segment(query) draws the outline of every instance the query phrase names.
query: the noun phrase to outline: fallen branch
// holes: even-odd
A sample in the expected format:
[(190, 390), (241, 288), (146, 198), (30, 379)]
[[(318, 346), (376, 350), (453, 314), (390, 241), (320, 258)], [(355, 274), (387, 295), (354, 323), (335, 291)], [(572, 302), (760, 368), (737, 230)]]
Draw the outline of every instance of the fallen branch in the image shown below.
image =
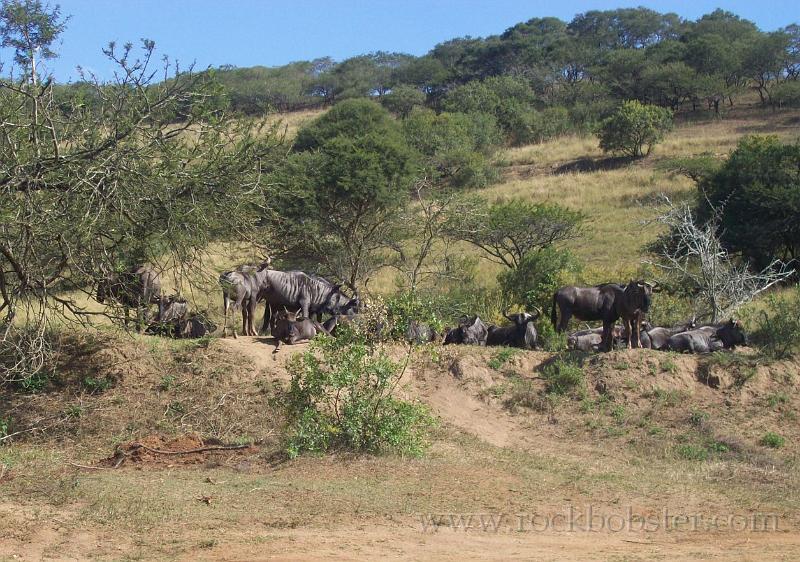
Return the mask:
[[(132, 450), (140, 449), (140, 448), (156, 454), (173, 455), (177, 455), (197, 453), (222, 450), (236, 450), (245, 449), (251, 447), (252, 444), (223, 446), (211, 446), (182, 451), (168, 451), (156, 449), (137, 443), (135, 443), (130, 446)], [(126, 455), (132, 454), (129, 451)]]
[(72, 462), (68, 461), (67, 464), (78, 468), (96, 470), (113, 470), (113, 468), (107, 467), (97, 466), (85, 465)]
[(38, 430), (40, 428), (36, 427), (32, 427), (24, 430), (22, 430), (0, 437), (0, 442), (2, 442), (15, 436), (18, 435), (29, 432)]

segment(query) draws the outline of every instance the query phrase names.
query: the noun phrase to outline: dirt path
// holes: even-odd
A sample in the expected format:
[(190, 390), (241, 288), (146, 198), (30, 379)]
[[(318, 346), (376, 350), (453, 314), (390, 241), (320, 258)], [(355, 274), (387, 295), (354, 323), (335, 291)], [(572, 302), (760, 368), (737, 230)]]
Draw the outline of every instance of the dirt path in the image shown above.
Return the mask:
[[(498, 532), (454, 530), (448, 527), (426, 532), (420, 523), (388, 521), (383, 523), (353, 521), (330, 528), (269, 529), (243, 525), (226, 532), (216, 533), (212, 541), (195, 529), (167, 536), (157, 533), (132, 538), (98, 530), (73, 530), (67, 521), (57, 518), (25, 537), (5, 534), (0, 540), (0, 560), (79, 560), (101, 558), (139, 557), (143, 552), (151, 553), (146, 557), (161, 557), (182, 560), (289, 560), (305, 561), (326, 560), (484, 560), (568, 560), (573, 561), (614, 560), (796, 560), (800, 555), (800, 535), (796, 532), (747, 533), (536, 532), (529, 529), (520, 532), (511, 526)], [(9, 508), (0, 502), (0, 514)]]

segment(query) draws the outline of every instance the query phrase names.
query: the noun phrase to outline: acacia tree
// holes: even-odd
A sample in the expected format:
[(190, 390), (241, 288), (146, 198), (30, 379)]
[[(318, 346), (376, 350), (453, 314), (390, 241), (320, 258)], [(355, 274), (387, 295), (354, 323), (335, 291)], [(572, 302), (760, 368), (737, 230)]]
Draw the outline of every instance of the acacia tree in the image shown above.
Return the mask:
[(580, 224), (584, 217), (581, 213), (553, 204), (538, 204), (516, 200), (512, 200), (490, 204), (480, 198), (464, 198), (455, 205), (450, 212), (446, 232), (451, 238), (467, 242), (484, 251), (486, 259), (513, 269), (517, 268), (528, 254), (567, 240), (575, 238), (580, 235)]
[(400, 125), (377, 103), (367, 100), (348, 100), (338, 104), (327, 113), (300, 131), (294, 143), (293, 152), (271, 177), (271, 211), (265, 219), (281, 233), (284, 255), (290, 256), (294, 264), (316, 268), (354, 287), (386, 261), (381, 252), (392, 246), (401, 234), (398, 211), (406, 205), (414, 178), (416, 153), (409, 147), (401, 132)]
[[(153, 63), (155, 43), (144, 40), (140, 58), (135, 57), (130, 43), (119, 50), (113, 43), (103, 52), (118, 65), (114, 80), (106, 84), (90, 78), (84, 81), (94, 101), (89, 107), (78, 98), (56, 105), (50, 78), (33, 79), (35, 63), (24, 65), (22, 74), (0, 78), (0, 314), (0, 384), (29, 377), (47, 367), (52, 341), (48, 334), (55, 322), (88, 322), (94, 315), (80, 295), (90, 293), (106, 272), (143, 262), (177, 265), (178, 272), (194, 269), (209, 241), (251, 235), (255, 219), (264, 202), (259, 171), (261, 164), (270, 159), (276, 146), (274, 134), (259, 134), (252, 125), (233, 123), (211, 103), (218, 91), (208, 75), (179, 70), (166, 59), (162, 67)], [(15, 2), (2, 5), (33, 10), (29, 19), (38, 31), (28, 36), (44, 38), (29, 53), (43, 52), (63, 28), (57, 9), (48, 11), (37, 2)], [(9, 36), (15, 28), (6, 26), (3, 31)]]

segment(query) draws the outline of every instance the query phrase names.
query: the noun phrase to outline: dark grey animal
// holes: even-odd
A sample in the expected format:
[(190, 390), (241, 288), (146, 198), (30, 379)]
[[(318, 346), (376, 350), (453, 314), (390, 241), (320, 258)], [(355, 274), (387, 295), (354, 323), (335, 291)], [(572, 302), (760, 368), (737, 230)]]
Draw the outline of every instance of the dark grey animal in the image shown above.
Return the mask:
[(217, 325), (205, 315), (200, 313), (189, 313), (189, 315), (177, 324), (174, 337), (192, 339), (199, 338), (212, 333), (216, 331)]
[(537, 333), (533, 322), (541, 315), (542, 311), (536, 308), (536, 314), (532, 314), (525, 312), (509, 315), (503, 314), (506, 318), (512, 322), (512, 325), (500, 327), (492, 325), (488, 326), (488, 331), (486, 345), (491, 346), (506, 346), (517, 347), (525, 349), (535, 349), (537, 345)]
[(124, 308), (124, 319), (126, 327), (129, 322), (129, 309), (136, 310), (139, 330), (144, 330), (147, 323), (148, 309), (149, 305), (158, 303), (161, 296), (161, 290), (160, 277), (157, 271), (148, 265), (139, 265), (119, 273), (110, 273), (98, 283), (96, 299), (101, 305), (107, 301), (113, 301), (118, 303)]
[(443, 345), (453, 344), (461, 344), (485, 346), (488, 335), (488, 329), (485, 323), (476, 315), (470, 318), (466, 316), (462, 317), (458, 327), (446, 330)]
[[(270, 261), (268, 260), (258, 266), (249, 264), (240, 266), (233, 270), (222, 273), (219, 278), (223, 293), (223, 302), (224, 322), (222, 338), (227, 335), (228, 323), (228, 313), (232, 309), (234, 316), (237, 309), (242, 311), (242, 329), (243, 335), (255, 336), (257, 333), (254, 327), (255, 310), (261, 293), (267, 285), (266, 280)], [(238, 338), (234, 324), (233, 331), (234, 338)]]
[(721, 324), (710, 325), (679, 333), (672, 336), (668, 339), (667, 349), (675, 351), (693, 353), (704, 353), (716, 351), (723, 349), (734, 349), (736, 345), (746, 345), (747, 341), (746, 335), (740, 322), (731, 319)]
[(319, 323), (309, 318), (298, 319), (298, 313), (289, 311), (285, 309), (275, 314), (275, 319), (272, 324), (273, 336), (276, 343), (273, 352), (276, 354), (282, 343), (293, 344), (312, 339), (319, 333), (331, 334)]
[(154, 321), (150, 323), (147, 329), (147, 333), (177, 338), (198, 338), (215, 331), (217, 327), (206, 315), (201, 313), (191, 312), (185, 299), (176, 295), (171, 295), (166, 297), (162, 297), (159, 303), (159, 311)]
[[(639, 324), (639, 342), (633, 341), (633, 347), (639, 347), (647, 349), (651, 349), (652, 345), (648, 331), (652, 329), (652, 325), (645, 321), (641, 321)], [(615, 326), (615, 329), (619, 328), (619, 335), (614, 334), (615, 343), (618, 348), (630, 347), (629, 343), (632, 339), (628, 333), (628, 329), (624, 326)]]
[[(628, 328), (628, 333), (636, 338), (637, 345), (641, 345), (639, 331), (640, 323), (650, 307), (653, 285), (642, 281), (631, 281), (625, 286), (615, 283), (608, 283), (585, 288), (572, 286), (563, 287), (554, 293), (551, 314), (551, 321), (558, 332), (565, 331), (572, 316), (587, 321), (603, 320), (603, 327), (602, 349), (610, 350), (613, 342), (612, 329), (615, 321), (621, 317)], [(632, 347), (630, 338), (627, 347)], [(561, 315), (558, 319), (557, 308)], [(636, 328), (631, 330), (631, 325)]]
[(658, 350), (665, 350), (667, 346), (670, 337), (679, 333), (685, 332), (696, 328), (696, 321), (693, 319), (680, 326), (676, 326), (671, 328), (659, 327), (651, 328), (647, 333), (651, 342), (651, 348)]
[(433, 328), (426, 324), (420, 323), (415, 320), (411, 320), (405, 332), (405, 337), (408, 342), (416, 344), (420, 344), (429, 343), (437, 340), (439, 336)]
[(342, 310), (340, 314), (334, 315), (323, 323), (322, 324), (326, 331), (335, 337), (338, 326), (349, 324), (357, 320), (362, 309), (362, 306), (358, 297), (357, 293), (346, 306)]
[[(567, 348), (582, 351), (598, 351), (602, 342), (603, 327), (592, 328), (576, 331), (568, 335), (567, 340)], [(612, 332), (613, 341), (618, 341), (621, 337), (623, 329), (622, 325), (614, 325)]]
[(285, 307), (289, 310), (299, 310), (303, 318), (315, 317), (318, 321), (321, 314), (339, 315), (351, 302), (351, 298), (341, 292), (341, 286), (333, 283), (319, 276), (310, 274), (300, 271), (288, 271), (268, 270), (256, 299), (266, 301), (265, 314), (262, 330), (266, 332), (269, 328), (271, 311), (281, 309)]
[(602, 327), (599, 328), (587, 329), (574, 332), (568, 335), (567, 340), (567, 345), (569, 349), (589, 352), (597, 350), (602, 341)]

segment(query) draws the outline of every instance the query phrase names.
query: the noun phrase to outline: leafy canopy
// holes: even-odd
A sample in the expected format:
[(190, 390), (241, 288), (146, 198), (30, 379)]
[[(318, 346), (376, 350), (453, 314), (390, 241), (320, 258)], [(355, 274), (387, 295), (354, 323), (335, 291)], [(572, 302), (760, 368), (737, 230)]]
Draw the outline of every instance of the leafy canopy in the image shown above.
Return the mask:
[(620, 153), (634, 158), (649, 154), (653, 146), (662, 140), (664, 136), (672, 127), (672, 112), (667, 109), (651, 105), (645, 105), (636, 100), (624, 102), (620, 108), (611, 116), (604, 120), (598, 133), (600, 140), (600, 146), (604, 151)]

